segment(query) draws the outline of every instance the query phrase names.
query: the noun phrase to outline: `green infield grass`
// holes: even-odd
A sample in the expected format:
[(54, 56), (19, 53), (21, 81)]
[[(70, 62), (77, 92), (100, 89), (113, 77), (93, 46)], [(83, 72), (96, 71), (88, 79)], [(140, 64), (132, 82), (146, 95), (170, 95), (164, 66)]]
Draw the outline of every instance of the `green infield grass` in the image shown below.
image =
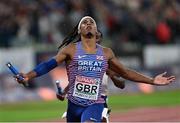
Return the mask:
[[(66, 105), (66, 101), (62, 102), (57, 100), (53, 101), (45, 101), (47, 102), (42, 101), (28, 102), (24, 102), (13, 104), (0, 104), (0, 120), (1, 122), (10, 121), (8, 122), (17, 121), (15, 122), (22, 121), (20, 122), (27, 121), (46, 121), (53, 119), (57, 119), (61, 117), (62, 113), (66, 110), (67, 106)], [(180, 106), (180, 90), (176, 90), (174, 91), (163, 91), (150, 94), (141, 94), (137, 93), (133, 94), (125, 94), (113, 95), (109, 96), (109, 105), (113, 111), (113, 112), (124, 111), (134, 108), (143, 107), (148, 107), (153, 106), (151, 107), (170, 106)]]

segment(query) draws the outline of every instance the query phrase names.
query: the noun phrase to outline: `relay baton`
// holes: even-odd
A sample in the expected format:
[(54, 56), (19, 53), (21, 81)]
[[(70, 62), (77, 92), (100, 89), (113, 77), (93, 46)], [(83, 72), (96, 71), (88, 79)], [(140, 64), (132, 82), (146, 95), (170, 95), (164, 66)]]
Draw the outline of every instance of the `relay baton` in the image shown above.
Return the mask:
[(58, 80), (56, 80), (57, 93), (60, 95), (64, 94), (63, 93), (63, 90), (62, 89), (59, 85), (60, 81)]
[(58, 80), (56, 80), (56, 84), (57, 90), (56, 95), (59, 100), (63, 101), (65, 97), (63, 89), (59, 86), (60, 81)]
[[(9, 62), (6, 64), (10, 71), (16, 76), (17, 76), (18, 79), (21, 81), (24, 79), (20, 74), (16, 68)], [(27, 87), (28, 85), (28, 83), (22, 83), (24, 87)], [(20, 75), (18, 76), (16, 75)]]

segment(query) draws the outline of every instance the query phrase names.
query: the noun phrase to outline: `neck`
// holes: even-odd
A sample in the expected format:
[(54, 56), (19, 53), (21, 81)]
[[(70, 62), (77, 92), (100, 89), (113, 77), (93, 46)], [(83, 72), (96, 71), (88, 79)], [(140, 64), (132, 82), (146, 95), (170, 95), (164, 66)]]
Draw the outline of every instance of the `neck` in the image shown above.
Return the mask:
[(82, 36), (81, 35), (81, 39), (83, 47), (84, 50), (89, 53), (92, 53), (96, 52), (96, 37), (88, 38), (86, 38)]

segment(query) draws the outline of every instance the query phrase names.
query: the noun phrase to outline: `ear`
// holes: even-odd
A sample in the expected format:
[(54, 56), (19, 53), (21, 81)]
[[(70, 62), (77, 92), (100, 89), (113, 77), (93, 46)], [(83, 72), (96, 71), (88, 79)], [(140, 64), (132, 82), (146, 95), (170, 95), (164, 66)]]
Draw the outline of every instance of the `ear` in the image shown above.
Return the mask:
[(97, 40), (98, 38), (97, 32), (95, 36), (96, 38)]
[(99, 36), (99, 32), (97, 31), (94, 33), (96, 34), (96, 38), (100, 37)]

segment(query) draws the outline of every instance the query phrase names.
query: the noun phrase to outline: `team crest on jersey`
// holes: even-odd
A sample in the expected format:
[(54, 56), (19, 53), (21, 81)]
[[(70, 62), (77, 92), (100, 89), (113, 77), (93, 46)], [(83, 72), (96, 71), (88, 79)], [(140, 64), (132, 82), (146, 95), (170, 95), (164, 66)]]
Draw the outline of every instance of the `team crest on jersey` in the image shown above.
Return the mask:
[(102, 56), (97, 55), (96, 58), (98, 60), (104, 60), (104, 57)]

